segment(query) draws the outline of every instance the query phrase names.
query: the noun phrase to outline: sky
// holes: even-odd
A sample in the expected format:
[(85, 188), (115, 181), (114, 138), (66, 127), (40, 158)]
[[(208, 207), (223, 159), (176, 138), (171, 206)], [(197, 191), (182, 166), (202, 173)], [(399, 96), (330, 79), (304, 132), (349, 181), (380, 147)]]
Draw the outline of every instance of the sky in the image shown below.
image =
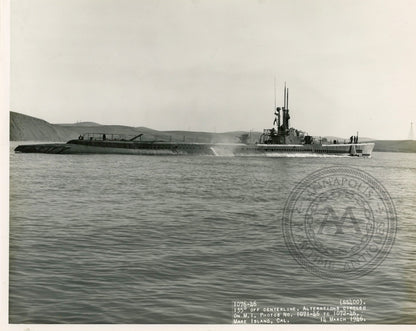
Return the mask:
[(148, 127), (159, 130), (185, 130), (220, 132), (240, 130), (260, 130), (272, 127), (274, 116), (274, 80), (277, 86), (277, 104), (282, 106), (284, 82), (289, 88), (289, 104), (292, 126), (315, 136), (329, 136), (348, 137), (357, 132), (362, 136), (378, 139), (407, 139), (411, 121), (416, 122), (416, 19), (416, 1), (386, 0), (173, 0), (12, 0), (11, 5), (10, 110), (40, 118), (52, 123), (72, 123), (80, 121)]

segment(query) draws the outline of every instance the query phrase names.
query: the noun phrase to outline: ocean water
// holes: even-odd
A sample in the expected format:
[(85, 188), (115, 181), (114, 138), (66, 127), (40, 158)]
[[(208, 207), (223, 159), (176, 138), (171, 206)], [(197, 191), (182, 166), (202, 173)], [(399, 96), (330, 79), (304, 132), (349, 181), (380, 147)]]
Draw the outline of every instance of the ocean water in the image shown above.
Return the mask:
[[(162, 323), (225, 324), (232, 323), (232, 301), (237, 300), (254, 300), (276, 306), (303, 305), (335, 305), (343, 298), (364, 298), (368, 309), (365, 315), (367, 323), (416, 323), (416, 154), (390, 153), (374, 153), (372, 158), (314, 157), (243, 158), (203, 156), (58, 155), (36, 154), (14, 154), (12, 142), (10, 153), (10, 236), (9, 323)], [(352, 280), (323, 279), (302, 268), (288, 252), (282, 234), (281, 217), (286, 200), (293, 187), (309, 173), (322, 168), (335, 165), (352, 166), (368, 172), (385, 186), (396, 206), (398, 221), (396, 241), (388, 256), (378, 268), (363, 277)]]

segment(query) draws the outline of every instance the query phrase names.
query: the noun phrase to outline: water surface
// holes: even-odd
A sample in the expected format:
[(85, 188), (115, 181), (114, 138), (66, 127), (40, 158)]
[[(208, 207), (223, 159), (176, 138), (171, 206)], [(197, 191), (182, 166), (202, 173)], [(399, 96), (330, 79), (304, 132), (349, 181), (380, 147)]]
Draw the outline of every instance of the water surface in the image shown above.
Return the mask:
[[(232, 323), (231, 302), (236, 299), (251, 299), (277, 305), (331, 305), (346, 297), (358, 297), (367, 299), (367, 318), (369, 323), (416, 323), (416, 219), (416, 154), (390, 153), (375, 153), (371, 159), (334, 157), (322, 158), (245, 158), (202, 156), (61, 155), (35, 154), (14, 154), (11, 148), (10, 161), (10, 253), (9, 320), (13, 323)], [(395, 244), (386, 260), (372, 273), (355, 280), (325, 280), (310, 273), (297, 264), (287, 250), (282, 236), (281, 217), (285, 201), (294, 185), (311, 172), (331, 165), (348, 165), (369, 172), (387, 188), (396, 206), (398, 217), (398, 230)]]

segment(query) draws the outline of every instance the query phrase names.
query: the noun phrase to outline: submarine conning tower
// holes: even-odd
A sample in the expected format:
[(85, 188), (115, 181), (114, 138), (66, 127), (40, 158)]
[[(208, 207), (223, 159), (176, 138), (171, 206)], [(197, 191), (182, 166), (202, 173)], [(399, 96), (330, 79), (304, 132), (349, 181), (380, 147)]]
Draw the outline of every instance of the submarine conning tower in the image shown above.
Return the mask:
[(270, 130), (265, 130), (264, 133), (265, 143), (274, 144), (284, 144), (289, 143), (287, 137), (289, 136), (290, 130), (289, 121), (290, 119), (288, 103), (289, 99), (289, 91), (285, 82), (284, 91), (284, 103), (283, 107), (277, 107), (274, 114), (275, 118), (273, 125), (277, 125)]
[(311, 140), (307, 140), (304, 132), (291, 128), (289, 123), (290, 117), (288, 104), (289, 98), (289, 89), (287, 88), (285, 82), (284, 91), (284, 103), (283, 107), (276, 107), (274, 112), (275, 118), (273, 123), (274, 127), (271, 129), (264, 129), (259, 141), (260, 144), (310, 144)]

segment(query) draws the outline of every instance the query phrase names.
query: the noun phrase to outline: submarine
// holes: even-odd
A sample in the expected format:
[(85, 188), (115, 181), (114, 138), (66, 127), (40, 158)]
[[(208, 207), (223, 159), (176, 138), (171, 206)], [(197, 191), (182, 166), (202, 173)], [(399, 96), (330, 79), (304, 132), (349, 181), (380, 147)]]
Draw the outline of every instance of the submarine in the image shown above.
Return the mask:
[(290, 127), (289, 100), (289, 89), (284, 85), (284, 102), (283, 107), (275, 107), (273, 127), (269, 129), (264, 129), (258, 141), (254, 143), (249, 142), (249, 134), (244, 134), (239, 137), (239, 142), (233, 143), (206, 143), (166, 141), (152, 140), (142, 141), (143, 134), (139, 134), (131, 138), (127, 138), (123, 135), (103, 133), (86, 133), (65, 143), (57, 143), (20, 145), (15, 148), (16, 153), (76, 154), (121, 154), (144, 155), (202, 155), (225, 156), (307, 156), (353, 156), (370, 157), (374, 148), (374, 143), (358, 143), (358, 134), (342, 142), (335, 140), (331, 141), (311, 136), (302, 131)]

